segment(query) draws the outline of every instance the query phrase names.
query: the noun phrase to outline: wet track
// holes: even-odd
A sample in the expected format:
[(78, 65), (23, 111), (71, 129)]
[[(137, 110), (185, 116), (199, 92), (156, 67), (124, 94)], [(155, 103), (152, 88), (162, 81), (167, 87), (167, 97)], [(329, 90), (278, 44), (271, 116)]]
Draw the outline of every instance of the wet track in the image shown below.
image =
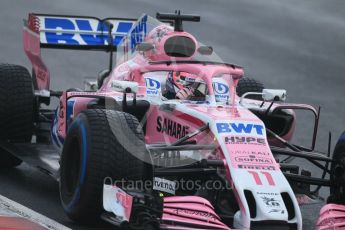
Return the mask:
[[(263, 82), (267, 88), (286, 88), (288, 93), (288, 101), (322, 106), (322, 110), (317, 148), (326, 152), (328, 131), (332, 131), (335, 140), (345, 128), (345, 2), (341, 0), (304, 0), (243, 0), (239, 1), (221, 0), (189, 0), (159, 1), (151, 0), (121, 1), (109, 0), (105, 1), (75, 0), (44, 1), (40, 0), (0, 0), (0, 62), (14, 63), (32, 68), (22, 49), (22, 19), (27, 17), (28, 12), (85, 15), (104, 17), (112, 16), (137, 18), (144, 12), (154, 15), (156, 11), (169, 12), (179, 8), (186, 13), (196, 13), (202, 16), (200, 23), (185, 23), (185, 29), (192, 33), (206, 45), (212, 45), (217, 53), (226, 61), (235, 63), (245, 67), (247, 76), (255, 77)], [(78, 227), (67, 219), (59, 203), (58, 184), (49, 177), (24, 164), (18, 168), (6, 171), (0, 169), (0, 194), (18, 202), (55, 220), (74, 229), (93, 229), (90, 227)], [(97, 72), (107, 67), (107, 55), (99, 52), (47, 50), (43, 54), (52, 76), (51, 85), (56, 90), (82, 86), (83, 77), (97, 76)], [(309, 146), (312, 129), (309, 117), (304, 114), (299, 114), (301, 118), (297, 125), (301, 126), (295, 139), (299, 143)], [(303, 208), (305, 229), (313, 229), (312, 224), (317, 216), (320, 205), (313, 205)], [(320, 171), (306, 164), (314, 176), (321, 176)], [(326, 196), (328, 189), (322, 189), (322, 195)]]

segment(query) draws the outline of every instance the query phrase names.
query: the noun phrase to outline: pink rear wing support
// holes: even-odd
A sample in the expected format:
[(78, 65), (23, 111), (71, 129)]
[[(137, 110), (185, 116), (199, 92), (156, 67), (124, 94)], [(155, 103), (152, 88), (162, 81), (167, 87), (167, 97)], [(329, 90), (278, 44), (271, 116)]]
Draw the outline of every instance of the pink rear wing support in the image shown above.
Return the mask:
[(34, 87), (40, 90), (49, 90), (50, 80), (50, 74), (48, 69), (44, 63), (41, 56), (41, 48), (39, 30), (39, 22), (38, 18), (36, 18), (31, 14), (29, 14), (29, 20), (25, 23), (23, 31), (23, 44), (24, 50), (26, 54), (31, 62), (33, 69), (33, 74), (36, 79), (36, 84)]

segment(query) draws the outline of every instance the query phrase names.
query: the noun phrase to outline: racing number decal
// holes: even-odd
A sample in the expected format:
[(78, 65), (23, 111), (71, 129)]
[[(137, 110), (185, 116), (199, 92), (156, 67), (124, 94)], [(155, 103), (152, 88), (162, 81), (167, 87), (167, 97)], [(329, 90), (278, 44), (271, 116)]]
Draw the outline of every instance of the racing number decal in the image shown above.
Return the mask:
[(258, 185), (262, 185), (262, 182), (260, 178), (258, 173), (254, 171), (248, 171), (253, 177), (255, 181), (256, 184)]
[(263, 174), (266, 178), (267, 182), (268, 180), (269, 185), (274, 186), (275, 186), (275, 185), (272, 175), (268, 172), (263, 172), (262, 170), (261, 174)]
[[(260, 174), (258, 172), (254, 171), (247, 171), (253, 176), (253, 180), (254, 179), (256, 184), (259, 185), (263, 185), (262, 181), (260, 177)], [(261, 171), (260, 173), (264, 175), (267, 181), (270, 186), (275, 186), (275, 183), (271, 174), (268, 172)]]

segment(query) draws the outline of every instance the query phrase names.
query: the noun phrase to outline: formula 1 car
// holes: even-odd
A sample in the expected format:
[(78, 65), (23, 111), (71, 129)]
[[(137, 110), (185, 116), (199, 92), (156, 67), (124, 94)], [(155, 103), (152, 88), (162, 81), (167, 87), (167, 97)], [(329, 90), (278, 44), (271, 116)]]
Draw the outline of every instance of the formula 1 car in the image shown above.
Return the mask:
[[(23, 31), (24, 49), (32, 64), (32, 77), (24, 67), (6, 64), (0, 65), (0, 167), (14, 167), (24, 161), (58, 180), (63, 209), (72, 220), (89, 223), (101, 218), (117, 226), (136, 229), (292, 229), (302, 229), (302, 218), (299, 206), (317, 195), (320, 186), (330, 186), (333, 200), (337, 203), (343, 201), (344, 156), (335, 156), (336, 160), (314, 150), (320, 111), (309, 105), (285, 103), (286, 90), (263, 89), (262, 84), (252, 79), (245, 78), (243, 68), (234, 64), (225, 63), (217, 56), (212, 47), (204, 45), (192, 35), (183, 30), (183, 21), (200, 21), (200, 16), (176, 14), (157, 14), (157, 19), (144, 15), (137, 20), (129, 19), (82, 17), (56, 15), (30, 14)], [(41, 57), (41, 48), (54, 48), (84, 50), (100, 50), (109, 52), (109, 69), (100, 72), (96, 80), (85, 81), (85, 90), (73, 88), (62, 91), (50, 90), (50, 74)], [(296, 116), (294, 110), (308, 110), (315, 116), (312, 146), (308, 148), (289, 143), (294, 135)], [(291, 163), (294, 157), (307, 159), (324, 171), (321, 178), (311, 177), (310, 173)], [(59, 106), (55, 109), (47, 108), (52, 97), (59, 97)], [(326, 173), (332, 173), (331, 180), (325, 179)], [(310, 185), (317, 185), (316, 190), (311, 191)], [(113, 67), (115, 52), (117, 65)]]

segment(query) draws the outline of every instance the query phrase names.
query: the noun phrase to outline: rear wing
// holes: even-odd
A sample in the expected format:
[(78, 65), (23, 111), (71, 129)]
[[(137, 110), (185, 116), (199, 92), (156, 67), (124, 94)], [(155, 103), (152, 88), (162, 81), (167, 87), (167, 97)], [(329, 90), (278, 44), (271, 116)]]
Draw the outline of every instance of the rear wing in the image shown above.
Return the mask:
[(40, 47), (45, 48), (81, 49), (96, 49), (105, 50), (109, 49), (109, 30), (110, 26), (113, 26), (112, 31), (113, 43), (114, 49), (116, 46), (128, 32), (132, 27), (136, 20), (137, 19), (119, 18), (110, 18), (100, 19), (95, 17), (75, 16), (54, 15), (40, 14), (29, 14), (29, 19), (24, 22), (27, 27), (33, 31), (39, 34), (40, 40)]
[(73, 49), (78, 50), (95, 50), (108, 51), (112, 52), (117, 50), (117, 46), (132, 27), (136, 20), (137, 19), (121, 18), (110, 18), (100, 19), (95, 17), (75, 16), (58, 15), (38, 14), (30, 13), (28, 19), (29, 20), (24, 20), (23, 39), (24, 49), (33, 66), (33, 75), (36, 79), (35, 89), (42, 90), (49, 90), (50, 74), (41, 57), (41, 48)]

